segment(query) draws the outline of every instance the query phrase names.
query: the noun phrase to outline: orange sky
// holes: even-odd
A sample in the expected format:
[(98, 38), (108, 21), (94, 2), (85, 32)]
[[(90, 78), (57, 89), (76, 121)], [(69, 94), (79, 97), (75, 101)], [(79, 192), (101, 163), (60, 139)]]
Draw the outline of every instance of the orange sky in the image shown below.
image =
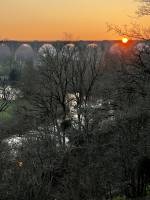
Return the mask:
[[(133, 0), (125, 0), (127, 1), (119, 0), (1, 0), (0, 5), (0, 40), (5, 38), (9, 39), (26, 40), (60, 40), (65, 38), (65, 33), (69, 33), (73, 34), (72, 39), (96, 40), (107, 39), (119, 39), (116, 35), (107, 32), (106, 24), (107, 22), (115, 24), (128, 24), (132, 21), (130, 16), (134, 16), (135, 9), (137, 8), (137, 3)], [(140, 20), (145, 25), (149, 25), (148, 18), (144, 18)]]

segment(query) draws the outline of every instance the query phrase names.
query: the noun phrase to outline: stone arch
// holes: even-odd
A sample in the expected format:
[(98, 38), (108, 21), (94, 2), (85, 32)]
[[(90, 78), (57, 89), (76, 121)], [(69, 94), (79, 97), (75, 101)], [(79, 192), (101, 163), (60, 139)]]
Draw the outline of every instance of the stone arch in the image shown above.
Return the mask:
[(31, 45), (25, 43), (21, 45), (17, 48), (17, 49), (15, 53), (15, 56), (16, 60), (29, 61), (34, 60), (35, 54), (32, 47), (31, 46)]
[(87, 60), (91, 60), (95, 59), (96, 56), (97, 63), (99, 63), (101, 59), (103, 51), (102, 53), (102, 49), (101, 46), (95, 43), (91, 43), (86, 46), (86, 50)]
[(54, 56), (57, 54), (57, 51), (55, 47), (51, 44), (45, 44), (47, 43), (44, 44), (39, 48), (38, 53), (43, 56), (47, 55), (46, 54)]
[(68, 57), (72, 55), (73, 54), (75, 54), (76, 50), (76, 48), (74, 44), (73, 43), (69, 43), (65, 45), (64, 45), (62, 49), (61, 50), (60, 54), (62, 55), (60, 56), (64, 56)]
[(94, 48), (92, 49), (97, 48), (98, 48), (98, 45), (95, 43), (91, 43), (86, 46), (89, 48)]
[(1, 44), (0, 45), (0, 61), (4, 61), (11, 57), (11, 51), (8, 45), (3, 43)]

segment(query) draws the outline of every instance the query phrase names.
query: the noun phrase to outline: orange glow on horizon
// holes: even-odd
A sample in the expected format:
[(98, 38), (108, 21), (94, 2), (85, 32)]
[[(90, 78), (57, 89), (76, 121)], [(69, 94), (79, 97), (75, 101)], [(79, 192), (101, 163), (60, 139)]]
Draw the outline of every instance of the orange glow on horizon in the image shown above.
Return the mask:
[[(120, 40), (120, 36), (111, 32), (107, 32), (107, 24), (114, 24), (118, 25), (129, 24), (133, 21), (127, 16), (134, 16), (137, 8), (137, 3), (133, 0), (126, 0), (122, 5), (122, 1), (118, 0), (110, 0), (109, 1), (96, 0), (33, 0), (7, 0), (1, 1), (0, 12), (0, 22), (1, 26), (0, 33), (0, 40), (8, 39), (9, 40)], [(139, 18), (138, 22), (144, 26), (149, 26), (149, 17)]]

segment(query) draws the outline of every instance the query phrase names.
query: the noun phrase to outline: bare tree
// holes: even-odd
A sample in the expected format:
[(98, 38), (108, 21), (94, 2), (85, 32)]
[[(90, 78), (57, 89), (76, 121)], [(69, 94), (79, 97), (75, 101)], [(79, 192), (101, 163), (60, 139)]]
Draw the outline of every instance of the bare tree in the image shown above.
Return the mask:
[(138, 9), (137, 14), (140, 16), (146, 16), (150, 15), (150, 0), (138, 0), (139, 3), (140, 1), (140, 5)]
[[(83, 106), (87, 106), (87, 102), (91, 98), (89, 97), (94, 95), (93, 90), (96, 82), (99, 76), (101, 68), (100, 69), (101, 53), (97, 47), (90, 47), (78, 48), (72, 45), (68, 45), (63, 48), (54, 55), (53, 55), (48, 52), (41, 57), (41, 62), (37, 72), (38, 81), (36, 83), (36, 88), (33, 93), (31, 93), (31, 100), (35, 114), (38, 116), (50, 126), (50, 124), (54, 127), (57, 133), (57, 137), (59, 141), (59, 144), (65, 146), (66, 135), (65, 134), (65, 124), (69, 122), (72, 118), (70, 111), (70, 103), (74, 101), (76, 102), (76, 109), (78, 117), (78, 126), (80, 123), (80, 129), (82, 124), (81, 111)], [(72, 114), (75, 115), (75, 113)]]
[(111, 31), (119, 35), (119, 36), (126, 37), (133, 39), (142, 40), (149, 40), (150, 38), (150, 27), (144, 27), (141, 25), (137, 23), (131, 23), (130, 27), (129, 25), (125, 25), (121, 26), (112, 24), (107, 24), (108, 31)]
[(0, 112), (2, 112), (6, 111), (6, 110), (9, 106), (10, 103), (14, 96), (13, 91), (9, 88), (8, 79), (7, 77), (0, 77)]
[[(125, 36), (130, 38), (132, 39), (145, 40), (149, 40), (150, 38), (150, 27), (144, 27), (144, 26), (139, 24), (136, 22), (134, 22), (129, 25), (125, 25), (121, 26), (112, 24), (107, 24), (108, 31), (112, 31), (116, 33), (121, 36)], [(140, 17), (145, 16), (149, 16), (150, 14), (150, 1), (148, 0), (135, 0), (138, 1), (140, 4), (138, 10), (137, 9), (136, 14)]]

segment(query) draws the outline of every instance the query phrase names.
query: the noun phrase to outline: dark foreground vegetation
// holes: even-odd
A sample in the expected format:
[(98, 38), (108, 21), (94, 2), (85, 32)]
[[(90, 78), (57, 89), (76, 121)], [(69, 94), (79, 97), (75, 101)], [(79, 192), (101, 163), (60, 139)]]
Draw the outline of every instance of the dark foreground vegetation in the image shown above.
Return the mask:
[[(149, 196), (150, 192), (150, 77), (150, 62), (149, 57), (150, 49), (143, 45), (141, 50), (134, 45), (129, 48), (122, 46), (119, 54), (115, 55), (103, 53), (97, 46), (93, 45), (87, 47), (82, 44), (77, 46), (77, 48), (69, 46), (60, 51), (54, 53), (48, 50), (39, 59), (35, 66), (30, 62), (26, 63), (12, 64), (13, 60), (7, 65), (12, 67), (6, 72), (1, 74), (0, 80), (2, 95), (0, 103), (0, 136), (1, 140), (0, 149), (0, 200), (89, 200), (112, 199), (122, 200), (125, 199), (135, 199)], [(10, 145), (5, 139), (11, 137), (21, 137), (20, 144), (14, 142)], [(12, 87), (8, 92), (8, 86)]]

